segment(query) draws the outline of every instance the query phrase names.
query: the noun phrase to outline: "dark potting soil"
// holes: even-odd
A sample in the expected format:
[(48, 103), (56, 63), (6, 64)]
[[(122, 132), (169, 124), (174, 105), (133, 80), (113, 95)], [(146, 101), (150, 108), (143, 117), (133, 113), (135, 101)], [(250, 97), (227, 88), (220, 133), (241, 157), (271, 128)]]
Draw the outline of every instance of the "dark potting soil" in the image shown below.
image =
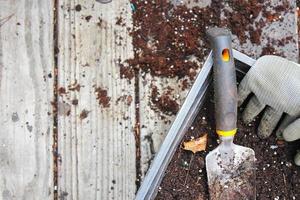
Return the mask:
[[(212, 0), (210, 5), (202, 8), (198, 7), (189, 8), (181, 4), (174, 6), (170, 0), (153, 0), (149, 1), (131, 0), (133, 23), (133, 28), (130, 29), (133, 41), (134, 58), (121, 62), (120, 60), (120, 77), (132, 80), (136, 75), (140, 75), (139, 71), (149, 73), (153, 76), (167, 77), (183, 79), (181, 88), (186, 88), (194, 79), (200, 66), (199, 63), (203, 62), (209, 51), (209, 47), (205, 35), (206, 29), (213, 26), (228, 27), (237, 38), (239, 43), (244, 44), (248, 39), (252, 44), (261, 45), (263, 49), (261, 55), (270, 54), (278, 54), (277, 50), (292, 38), (284, 38), (284, 41), (279, 40), (269, 39), (267, 44), (261, 44), (262, 30), (270, 21), (282, 21), (281, 14), (293, 11), (289, 8), (290, 4), (286, 1), (282, 1), (277, 7), (272, 7), (271, 0), (266, 1), (260, 0), (232, 0), (228, 1)], [(152, 101), (153, 105), (157, 105), (155, 111), (173, 115), (176, 114), (176, 109), (171, 109), (176, 102), (167, 100), (169, 99), (165, 95), (163, 105), (161, 101)], [(117, 19), (117, 24), (122, 25), (122, 17)], [(190, 0), (193, 2), (201, 2), (198, 0)], [(159, 96), (153, 99), (160, 98)]]
[[(238, 118), (238, 132), (235, 138), (235, 143), (244, 146), (252, 148), (255, 152), (256, 160), (256, 180), (257, 200), (282, 199), (291, 200), (296, 199), (300, 199), (300, 167), (293, 165), (293, 157), (300, 146), (300, 141), (289, 143), (283, 141), (276, 138), (274, 133), (270, 138), (262, 140), (256, 135), (257, 125), (255, 122), (247, 125), (243, 124)], [(190, 200), (205, 200), (209, 197), (206, 173), (205, 164), (205, 156), (218, 145), (218, 138), (215, 132), (213, 97), (208, 99), (184, 137), (183, 141), (188, 141), (193, 138), (197, 138), (207, 133), (208, 137), (207, 147), (206, 151), (196, 153), (196, 154), (182, 149), (182, 144), (178, 148), (166, 171), (165, 175), (159, 189), (156, 199), (159, 200), (183, 199)]]
[[(131, 0), (133, 11), (133, 29), (131, 33), (133, 37), (134, 53), (134, 58), (127, 61), (127, 71), (122, 63), (121, 74), (124, 73), (124, 78), (133, 78), (133, 76), (128, 76), (128, 72), (135, 68), (148, 72), (155, 76), (172, 77), (182, 78), (186, 76), (192, 78), (196, 75), (194, 71), (199, 67), (190, 57), (204, 58), (209, 50), (205, 36), (205, 32), (207, 28), (212, 26), (227, 27), (238, 37), (240, 44), (244, 44), (248, 38), (254, 44), (260, 45), (262, 30), (268, 22), (277, 21), (283, 21), (280, 15), (285, 12), (291, 11), (290, 4), (286, 1), (282, 1), (277, 7), (272, 7), (271, 1), (255, 0), (234, 0), (226, 1), (212, 0), (209, 6), (202, 8), (198, 7), (188, 8), (181, 4), (174, 6), (170, 0), (155, 0), (149, 1)], [(262, 54), (276, 54), (276, 49), (271, 48), (272, 45), (282, 46), (281, 41), (270, 40), (264, 47)], [(293, 38), (285, 38), (286, 42)], [(262, 18), (259, 19), (261, 13)], [(272, 8), (272, 11), (267, 9)], [(223, 18), (220, 13), (223, 13)]]
[[(209, 50), (205, 36), (205, 31), (209, 26), (229, 27), (242, 45), (249, 39), (252, 44), (262, 45), (263, 50), (261, 55), (270, 54), (278, 54), (277, 49), (292, 38), (286, 38), (282, 41), (268, 40), (268, 44), (260, 44), (262, 30), (271, 21), (282, 21), (279, 13), (290, 12), (288, 1), (284, 1), (271, 11), (267, 9), (271, 1), (255, 0), (234, 0), (226, 1), (212, 0), (210, 6), (203, 8), (196, 7), (190, 8), (183, 6), (174, 7), (169, 0), (153, 0), (149, 1), (131, 0), (133, 13), (133, 27), (131, 34), (133, 38), (134, 58), (120, 64), (120, 73), (122, 78), (132, 79), (137, 75), (136, 71), (142, 71), (153, 76), (185, 78), (194, 79), (199, 66), (195, 60), (202, 63)], [(293, 165), (293, 156), (296, 152), (297, 142), (288, 144), (281, 140), (277, 140), (274, 135), (264, 141), (257, 137), (255, 124), (245, 125), (239, 120), (238, 124), (239, 132), (236, 137), (236, 143), (253, 148), (256, 152), (257, 164), (257, 199), (300, 199), (300, 169)], [(199, 200), (208, 198), (208, 192), (205, 168), (205, 157), (208, 152), (217, 146), (217, 138), (215, 134), (212, 103), (208, 102), (202, 110), (191, 128), (185, 136), (184, 141), (188, 141), (193, 137), (197, 138), (205, 133), (209, 134), (207, 151), (194, 154), (183, 150), (179, 147), (170, 164), (160, 188), (157, 199), (194, 199)], [(153, 83), (153, 91), (151, 95), (151, 102), (156, 106), (155, 110), (167, 114), (176, 114), (179, 108), (168, 96), (167, 92), (160, 94)], [(187, 88), (189, 82), (183, 81), (182, 88)], [(221, 20), (221, 12), (225, 16)], [(263, 17), (257, 22), (258, 16)]]

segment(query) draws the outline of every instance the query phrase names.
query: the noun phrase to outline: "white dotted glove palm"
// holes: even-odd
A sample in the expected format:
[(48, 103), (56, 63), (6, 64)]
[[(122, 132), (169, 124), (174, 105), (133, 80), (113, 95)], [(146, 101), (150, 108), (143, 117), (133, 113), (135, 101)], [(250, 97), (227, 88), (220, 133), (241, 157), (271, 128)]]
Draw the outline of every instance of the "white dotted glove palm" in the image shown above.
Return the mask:
[[(261, 121), (258, 128), (258, 135), (262, 138), (268, 138), (277, 125), (283, 114), (287, 114), (278, 128), (278, 133), (281, 134), (286, 141), (292, 141), (300, 139), (300, 65), (277, 56), (263, 56), (256, 61), (244, 78), (240, 84), (238, 89), (239, 101), (239, 105), (241, 105), (251, 92), (254, 94), (247, 104), (242, 116), (244, 122), (248, 123), (254, 119), (260, 112), (264, 111)], [(300, 151), (295, 158), (295, 163), (300, 166)]]

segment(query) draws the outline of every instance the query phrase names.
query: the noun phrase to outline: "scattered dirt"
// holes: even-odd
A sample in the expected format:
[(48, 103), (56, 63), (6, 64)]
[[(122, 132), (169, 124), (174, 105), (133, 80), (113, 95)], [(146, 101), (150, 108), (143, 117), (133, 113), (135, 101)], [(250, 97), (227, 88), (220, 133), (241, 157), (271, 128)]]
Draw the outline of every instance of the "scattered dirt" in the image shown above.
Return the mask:
[[(257, 125), (253, 123), (248, 125), (243, 124), (239, 118), (238, 123), (238, 133), (235, 139), (235, 143), (252, 148), (256, 154), (256, 168), (257, 200), (280, 199), (300, 199), (300, 168), (293, 164), (293, 158), (297, 149), (300, 145), (300, 141), (289, 143), (277, 139), (274, 133), (269, 139), (262, 140), (256, 135)], [(205, 104), (203, 109), (199, 113), (192, 126), (186, 134), (183, 141), (188, 141), (208, 133), (208, 146), (207, 151), (194, 154), (183, 150), (181, 146), (178, 148), (169, 165), (156, 198), (157, 200), (182, 199), (191, 199), (204, 200), (208, 199), (208, 189), (205, 165), (205, 158), (206, 154), (217, 146), (217, 137), (215, 133), (214, 114), (213, 102), (210, 97)]]
[(85, 19), (88, 23), (92, 17), (93, 16), (89, 15), (85, 17)]
[(265, 55), (269, 55), (275, 54), (279, 55), (276, 53), (276, 49), (270, 45), (268, 45), (262, 49), (262, 54)]
[(221, 159), (221, 154), (216, 154), (216, 161), (221, 168), (223, 172), (216, 177), (210, 179), (212, 180), (208, 183), (209, 185), (209, 192), (210, 200), (236, 200), (234, 199), (243, 200), (256, 200), (255, 189), (255, 182), (256, 178), (255, 173), (255, 161), (254, 163), (255, 158), (251, 151), (244, 151), (243, 161), (238, 166), (234, 166), (233, 157), (231, 162), (226, 162), (226, 160)]
[(74, 106), (78, 105), (78, 99), (73, 99), (72, 101), (72, 105), (74, 105)]
[(103, 18), (102, 20), (99, 16), (98, 19), (97, 26), (100, 28), (104, 27), (103, 26)]
[(58, 90), (58, 95), (62, 96), (62, 95), (66, 94), (66, 89), (64, 87), (60, 87)]
[[(188, 76), (191, 80), (195, 77), (195, 73), (189, 73), (199, 68), (196, 62), (189, 59), (194, 56), (201, 61), (207, 55), (208, 47), (205, 35), (205, 30), (212, 26), (227, 27), (231, 29), (233, 34), (237, 36), (240, 44), (245, 43), (248, 39), (254, 44), (261, 45), (262, 28), (275, 21), (282, 21), (281, 15), (289, 10), (289, 2), (284, 2), (273, 8), (270, 1), (256, 0), (250, 0), (246, 1), (234, 0), (223, 2), (216, 0), (212, 0), (210, 6), (203, 8), (196, 7), (188, 8), (182, 5), (175, 7), (167, 0), (157, 0), (149, 2), (137, 0), (130, 0), (136, 9), (133, 13), (133, 22), (134, 26), (132, 31), (134, 50), (134, 58), (126, 61), (130, 66), (150, 73), (155, 76), (184, 78), (183, 77)], [(274, 48), (270, 49), (273, 45), (282, 46), (279, 41), (269, 40), (265, 46), (262, 55), (270, 53), (274, 54), (278, 54)], [(122, 17), (116, 22), (120, 25)], [(126, 75), (121, 77), (132, 79)], [(121, 74), (127, 71), (122, 69)]]
[(248, 31), (250, 35), (250, 40), (253, 43), (260, 44), (261, 28), (262, 27), (256, 27), (253, 25), (254, 21), (259, 15), (262, 10), (263, 6), (263, 0), (253, 0), (245, 1), (235, 0), (231, 0), (233, 1), (228, 1), (228, 6), (224, 8), (224, 12), (225, 18), (222, 22), (222, 25), (227, 27), (231, 29), (232, 33), (238, 36), (240, 43), (245, 43), (249, 37), (246, 35)]
[(122, 95), (124, 96), (120, 96), (116, 101), (116, 105), (117, 104), (121, 101), (125, 102), (128, 106), (130, 106), (133, 100), (133, 97), (130, 95)]
[(76, 91), (79, 92), (81, 87), (79, 83), (78, 83), (76, 79), (75, 82), (72, 84), (68, 86), (68, 90), (72, 91)]
[(81, 111), (79, 118), (80, 116), (80, 120), (82, 120), (88, 117), (88, 115), (90, 111), (88, 111), (84, 109)]
[(78, 12), (80, 12), (82, 8), (80, 4), (78, 4), (75, 6), (75, 10)]
[(116, 25), (123, 26), (127, 25), (124, 23), (126, 22), (124, 22), (122, 17), (121, 16), (116, 18), (117, 22), (116, 20)]
[(190, 85), (187, 79), (186, 79), (182, 81), (182, 83), (181, 87), (182, 91), (186, 90), (186, 89), (190, 88)]
[(179, 105), (176, 101), (171, 95), (172, 90), (169, 86), (167, 89), (162, 95), (159, 94), (158, 89), (156, 86), (152, 86), (151, 99), (151, 103), (155, 106), (152, 106), (154, 110), (158, 110), (167, 115), (173, 115), (177, 113), (179, 109)]
[(133, 67), (131, 66), (126, 65), (122, 64), (120, 64), (120, 78), (128, 78), (126, 79), (131, 80), (133, 79), (135, 75), (135, 71)]
[[(210, 5), (203, 8), (195, 7), (191, 8), (181, 5), (174, 7), (169, 0), (159, 0), (149, 1), (131, 0), (132, 5), (136, 8), (133, 12), (133, 29), (130, 34), (133, 37), (134, 57), (120, 64), (120, 70), (121, 78), (125, 78), (131, 80), (140, 70), (153, 76), (178, 78), (179, 79), (185, 79), (181, 84), (182, 91), (189, 88), (190, 84), (194, 79), (199, 68), (199, 62), (203, 61), (208, 54), (209, 48), (205, 34), (207, 28), (212, 26), (227, 27), (232, 30), (232, 33), (237, 36), (238, 43), (243, 44), (248, 41), (253, 44), (262, 46), (262, 51), (261, 55), (272, 54), (283, 56), (283, 54), (277, 52), (279, 46), (283, 46), (294, 38), (290, 37), (280, 40), (268, 39), (268, 44), (261, 44), (263, 28), (275, 21), (283, 21), (281, 15), (289, 11), (289, 3), (284, 1), (275, 7), (271, 5), (271, 1), (255, 0), (242, 1), (238, 0), (224, 1), (212, 0)], [(170, 107), (163, 104), (152, 101), (153, 105), (158, 105), (158, 111), (176, 114), (175, 111), (169, 112)], [(117, 24), (122, 25), (122, 16), (117, 19)], [(160, 97), (154, 97), (155, 92), (153, 92), (152, 99), (156, 99)], [(168, 99), (173, 99), (169, 96)]]
[(108, 97), (107, 92), (107, 90), (103, 89), (100, 87), (96, 87), (95, 89), (96, 99), (98, 100), (99, 104), (100, 105), (105, 108), (109, 107), (110, 105), (110, 97)]

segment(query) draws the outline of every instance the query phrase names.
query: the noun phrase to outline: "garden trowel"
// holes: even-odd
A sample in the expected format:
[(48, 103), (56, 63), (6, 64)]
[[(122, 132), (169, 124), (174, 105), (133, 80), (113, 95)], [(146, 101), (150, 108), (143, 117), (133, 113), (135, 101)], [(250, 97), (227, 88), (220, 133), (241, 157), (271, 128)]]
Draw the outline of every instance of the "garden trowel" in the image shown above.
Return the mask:
[(233, 140), (237, 130), (236, 124), (237, 120), (237, 95), (236, 76), (233, 55), (231, 45), (231, 34), (229, 30), (221, 28), (210, 28), (207, 32), (210, 41), (213, 54), (213, 67), (214, 89), (215, 108), (216, 130), (221, 142), (219, 146), (208, 154), (206, 158), (206, 166), (210, 198), (212, 200), (252, 200), (256, 199), (255, 172), (255, 154), (252, 149), (234, 144)]

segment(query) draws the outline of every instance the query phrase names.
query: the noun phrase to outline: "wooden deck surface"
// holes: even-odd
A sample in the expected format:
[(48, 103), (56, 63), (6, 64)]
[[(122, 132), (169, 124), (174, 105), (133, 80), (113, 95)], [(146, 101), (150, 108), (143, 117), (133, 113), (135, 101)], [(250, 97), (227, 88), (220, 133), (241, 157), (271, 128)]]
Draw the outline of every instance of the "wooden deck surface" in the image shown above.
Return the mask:
[[(58, 148), (61, 159), (58, 182), (59, 190), (59, 196), (68, 199), (133, 199), (136, 189), (135, 181), (136, 177), (136, 152), (134, 132), (135, 119), (134, 83), (120, 78), (118, 59), (125, 60), (133, 55), (131, 40), (125, 27), (115, 25), (118, 17), (122, 15), (127, 25), (131, 25), (130, 5), (127, 1), (121, 0), (108, 4), (100, 4), (93, 1), (66, 1), (60, 1), (58, 26), (59, 32), (58, 82), (59, 88), (65, 88), (66, 94), (59, 95), (58, 104), (58, 131), (59, 137)], [(96, 89), (106, 90), (110, 105), (99, 104)], [(80, 89), (73, 91), (69, 89), (76, 85), (80, 85)], [(73, 105), (72, 100), (78, 100), (78, 105)], [(133, 96), (131, 100), (127, 101), (129, 95)], [(124, 38), (119, 46), (120, 37)], [(112, 7), (117, 8), (112, 11)], [(81, 116), (85, 112), (86, 116)], [(124, 98), (119, 98), (128, 95)]]
[[(189, 88), (182, 90), (176, 78), (157, 78), (141, 71), (138, 79), (127, 80), (120, 77), (119, 63), (133, 57), (132, 39), (127, 28), (132, 26), (131, 6), (129, 0), (114, 0), (109, 4), (103, 4), (88, 0), (0, 0), (0, 144), (0, 199), (7, 200), (15, 199), (34, 200), (59, 198), (71, 200), (92, 199), (96, 200), (119, 199), (133, 200), (137, 187), (147, 170), (153, 157), (158, 150), (176, 115), (170, 116), (154, 111), (151, 106), (151, 84), (155, 85), (162, 94), (169, 85), (173, 88), (172, 95), (181, 106)], [(282, 52), (292, 60), (298, 61), (298, 38), (296, 30), (297, 24), (295, 12), (290, 12), (283, 16), (283, 23), (273, 22), (263, 32), (263, 44), (270, 38), (293, 37), (294, 41), (282, 47)], [(235, 41), (234, 47), (256, 57), (261, 54), (261, 48), (249, 44), (241, 45)], [(121, 16), (126, 26), (116, 25), (117, 20)], [(99, 98), (99, 93), (108, 94), (104, 101)], [(296, 1), (290, 1), (294, 11), (296, 11)], [(59, 158), (55, 163), (53, 154)], [(57, 135), (57, 150), (54, 139)], [(56, 114), (54, 103), (58, 109)], [(56, 191), (58, 196), (53, 195)]]
[(0, 0), (0, 95), (0, 127), (0, 199), (7, 200), (30, 199), (34, 200), (47, 199), (52, 199), (53, 195), (53, 164), (52, 151), (53, 137), (52, 133), (53, 127), (52, 107), (50, 103), (53, 99), (53, 13), (51, 8), (53, 7), (52, 1), (43, 0), (35, 1), (27, 1), (23, 0), (13, 1)]

